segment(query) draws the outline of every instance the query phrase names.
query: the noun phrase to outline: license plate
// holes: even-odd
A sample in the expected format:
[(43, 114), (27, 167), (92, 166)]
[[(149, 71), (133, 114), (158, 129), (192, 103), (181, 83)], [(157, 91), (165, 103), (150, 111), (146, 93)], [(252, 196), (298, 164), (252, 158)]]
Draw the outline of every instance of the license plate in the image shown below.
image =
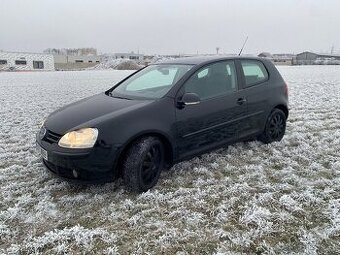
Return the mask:
[(44, 160), (48, 161), (48, 152), (37, 144), (37, 147), (38, 153)]

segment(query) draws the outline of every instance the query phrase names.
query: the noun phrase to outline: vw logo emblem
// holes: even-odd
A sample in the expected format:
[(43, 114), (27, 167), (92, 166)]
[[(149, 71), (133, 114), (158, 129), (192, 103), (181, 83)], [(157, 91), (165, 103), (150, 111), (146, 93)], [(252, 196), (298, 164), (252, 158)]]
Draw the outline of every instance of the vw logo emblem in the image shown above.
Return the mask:
[(43, 126), (40, 130), (39, 135), (40, 139), (43, 139), (45, 137), (46, 133), (46, 130)]

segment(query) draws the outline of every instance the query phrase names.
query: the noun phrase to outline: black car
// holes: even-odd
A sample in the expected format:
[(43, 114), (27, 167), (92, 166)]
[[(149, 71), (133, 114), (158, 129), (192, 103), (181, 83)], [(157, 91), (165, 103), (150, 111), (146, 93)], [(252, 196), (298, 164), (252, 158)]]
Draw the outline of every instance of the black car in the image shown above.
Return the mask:
[(275, 67), (269, 60), (258, 58), (232, 57), (195, 57), (191, 58), (182, 58), (148, 66), (132, 74), (107, 91), (79, 101), (64, 107), (51, 114), (44, 123), (37, 135), (37, 143), (45, 166), (52, 172), (69, 180), (76, 180), (88, 182), (107, 182), (121, 176), (129, 189), (139, 192), (148, 190), (157, 183), (161, 170), (169, 167), (173, 164), (218, 147), (244, 140), (257, 138), (265, 143), (281, 140), (284, 135), (288, 113), (288, 90), (286, 84)]

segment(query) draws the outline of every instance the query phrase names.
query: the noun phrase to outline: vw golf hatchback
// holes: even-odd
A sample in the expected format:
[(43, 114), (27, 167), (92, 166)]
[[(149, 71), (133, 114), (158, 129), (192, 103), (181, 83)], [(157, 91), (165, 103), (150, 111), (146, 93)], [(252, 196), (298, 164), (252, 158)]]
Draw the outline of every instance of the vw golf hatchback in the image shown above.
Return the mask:
[(157, 183), (161, 170), (169, 167), (173, 164), (227, 144), (234, 143), (238, 141), (257, 138), (265, 143), (281, 140), (284, 136), (288, 114), (288, 91), (287, 86), (276, 68), (269, 60), (257, 58), (233, 57), (196, 57), (178, 59), (148, 66), (132, 74), (107, 91), (68, 105), (52, 113), (46, 120), (37, 135), (37, 144), (45, 166), (53, 173), (68, 180), (75, 180), (89, 182), (106, 182), (122, 176), (127, 187), (131, 190), (141, 192), (148, 190)]

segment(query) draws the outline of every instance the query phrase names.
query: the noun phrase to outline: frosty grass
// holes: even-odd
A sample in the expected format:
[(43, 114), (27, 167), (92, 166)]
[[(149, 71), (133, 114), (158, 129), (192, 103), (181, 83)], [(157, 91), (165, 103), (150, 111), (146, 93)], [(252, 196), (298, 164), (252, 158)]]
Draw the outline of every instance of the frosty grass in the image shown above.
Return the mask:
[(290, 102), (290, 114), (287, 126), (287, 132), (282, 142), (266, 145), (256, 142), (241, 143), (220, 149), (174, 166), (169, 172), (163, 172), (157, 186), (150, 191), (139, 195), (127, 193), (121, 181), (104, 185), (88, 186), (71, 185), (48, 174), (35, 154), (35, 134), (44, 118), (58, 107), (104, 90), (131, 72), (125, 71), (102, 71), (27, 73), (0, 73), (0, 229), (0, 253), (9, 254), (217, 254), (340, 254), (340, 66), (300, 66), (279, 68), (289, 86)]

